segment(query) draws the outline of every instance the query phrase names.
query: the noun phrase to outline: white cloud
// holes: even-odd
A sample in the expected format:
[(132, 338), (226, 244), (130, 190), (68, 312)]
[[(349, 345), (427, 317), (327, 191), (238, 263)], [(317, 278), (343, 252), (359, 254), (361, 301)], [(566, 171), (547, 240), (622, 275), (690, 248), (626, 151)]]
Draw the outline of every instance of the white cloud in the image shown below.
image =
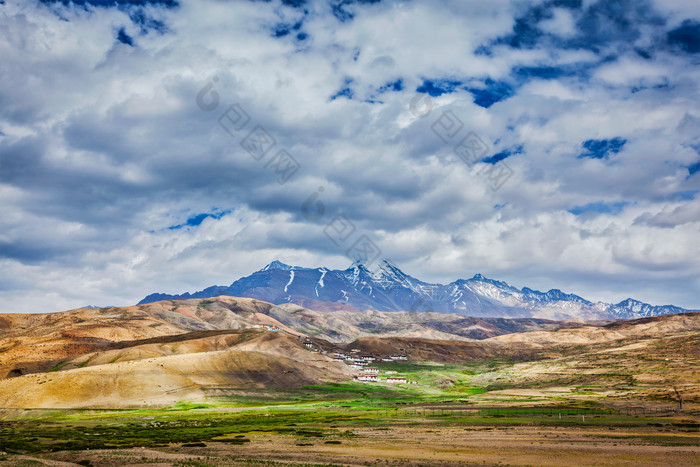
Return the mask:
[(541, 22), (540, 26), (542, 30), (559, 36), (566, 37), (572, 36), (576, 33), (575, 20), (571, 12), (566, 9), (560, 8), (554, 8), (552, 11), (552, 18)]
[[(525, 286), (567, 289), (593, 299), (638, 298), (695, 307), (698, 266), (698, 201), (681, 194), (700, 189), (697, 174), (689, 179), (687, 168), (700, 158), (690, 144), (697, 144), (698, 72), (687, 57), (661, 52), (649, 61), (632, 54), (598, 65), (605, 57), (591, 50), (493, 45), (489, 55), (474, 50), (510, 33), (515, 20), (509, 2), (411, 2), (353, 6), (355, 19), (342, 24), (331, 15), (327, 2), (309, 2), (309, 14), (274, 3), (250, 2), (184, 1), (179, 9), (146, 8), (145, 12), (164, 22), (170, 32), (142, 31), (125, 9), (7, 2), (0, 12), (0, 76), (6, 84), (0, 92), (0, 197), (6, 210), (0, 223), (0, 297), (5, 311), (52, 311), (88, 304), (131, 304), (153, 291), (176, 292), (230, 283), (275, 258), (307, 266), (346, 267), (350, 260), (323, 233), (323, 225), (341, 211), (403, 269), (425, 280), (446, 281), (482, 272)], [(490, 145), (489, 155), (522, 146), (522, 152), (505, 159), (515, 174), (500, 190), (493, 192), (479, 165), (468, 168), (430, 128), (444, 110), (449, 110)], [(217, 123), (217, 117), (232, 103), (239, 103), (255, 124), (261, 125), (302, 164), (293, 180), (281, 186), (265, 163), (254, 160)], [(418, 119), (407, 108), (423, 79), (483, 80), (488, 77), (509, 83), (517, 93), (485, 110), (463, 89), (434, 98), (430, 115)], [(584, 140), (617, 137), (628, 140), (620, 152), (602, 160), (579, 158)], [(580, 67), (572, 77), (526, 79), (513, 74), (516, 67)], [(566, 211), (589, 203), (627, 202), (619, 214), (576, 216)], [(220, 105), (214, 112), (199, 110), (194, 96), (215, 76)], [(556, 8), (553, 19), (539, 26), (558, 36), (570, 37), (572, 15)], [(320, 187), (325, 213), (321, 220), (309, 221), (300, 212), (301, 204)], [(271, 30), (280, 22), (293, 24), (301, 20), (306, 39), (274, 38)], [(200, 214), (231, 212), (189, 228), (168, 229)], [(403, 90), (379, 93), (379, 87), (401, 79)], [(133, 38), (134, 48), (115, 40), (120, 28)], [(329, 99), (347, 85), (355, 96)]]

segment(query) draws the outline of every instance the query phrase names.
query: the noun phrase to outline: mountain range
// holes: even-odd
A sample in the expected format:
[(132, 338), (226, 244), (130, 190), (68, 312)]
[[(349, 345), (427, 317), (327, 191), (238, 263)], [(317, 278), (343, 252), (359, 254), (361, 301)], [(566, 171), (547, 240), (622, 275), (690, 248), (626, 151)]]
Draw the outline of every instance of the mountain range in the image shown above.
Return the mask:
[(535, 318), (559, 320), (576, 319), (584, 320), (631, 319), (694, 311), (671, 305), (655, 306), (630, 298), (617, 303), (593, 302), (576, 295), (553, 289), (543, 292), (524, 287), (519, 289), (504, 282), (476, 274), (470, 279), (460, 279), (444, 285), (424, 282), (406, 274), (389, 261), (383, 260), (372, 271), (358, 261), (345, 270), (333, 270), (322, 267), (314, 269), (288, 265), (275, 260), (263, 268), (226, 286), (212, 286), (197, 292), (174, 295), (159, 293), (149, 294), (138, 305), (164, 300), (178, 300), (221, 296), (248, 297), (276, 304), (293, 303), (303, 307), (319, 311), (345, 310), (410, 311), (450, 313), (476, 317)]

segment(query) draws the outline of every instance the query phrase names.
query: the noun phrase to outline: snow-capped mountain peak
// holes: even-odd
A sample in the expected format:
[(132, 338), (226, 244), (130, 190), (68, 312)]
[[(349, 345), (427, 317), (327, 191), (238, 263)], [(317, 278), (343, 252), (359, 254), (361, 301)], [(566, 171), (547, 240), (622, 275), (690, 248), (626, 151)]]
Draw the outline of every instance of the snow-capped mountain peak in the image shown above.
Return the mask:
[(426, 283), (406, 274), (390, 261), (380, 261), (370, 269), (363, 263), (358, 261), (345, 270), (333, 270), (322, 267), (314, 269), (291, 266), (276, 260), (251, 275), (240, 279), (227, 287), (213, 286), (193, 294), (186, 293), (181, 295), (150, 294), (140, 304), (167, 299), (203, 298), (225, 295), (255, 298), (277, 304), (290, 302), (316, 309), (335, 309), (339, 306), (354, 308), (358, 310), (447, 312), (479, 317), (533, 317), (555, 319), (627, 319), (690, 311), (672, 305), (654, 306), (630, 298), (617, 304), (593, 303), (579, 296), (554, 289), (542, 292), (525, 287), (519, 289), (506, 283), (477, 274), (470, 279), (459, 279), (446, 285)]
[(288, 265), (277, 260), (275, 260), (270, 263), (261, 269), (260, 271), (266, 271), (273, 270), (275, 269), (289, 271), (296, 267)]

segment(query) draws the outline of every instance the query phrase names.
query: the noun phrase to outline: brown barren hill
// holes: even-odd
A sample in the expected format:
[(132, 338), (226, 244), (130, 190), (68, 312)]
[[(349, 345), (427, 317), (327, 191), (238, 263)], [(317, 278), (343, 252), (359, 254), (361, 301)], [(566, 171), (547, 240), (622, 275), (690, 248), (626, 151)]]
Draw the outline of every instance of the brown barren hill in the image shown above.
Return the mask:
[(537, 347), (556, 345), (589, 344), (604, 343), (618, 340), (663, 337), (686, 332), (696, 332), (700, 330), (700, 313), (694, 312), (672, 315), (668, 315), (625, 321), (618, 321), (604, 325), (585, 325), (566, 327), (551, 331), (539, 331), (501, 335), (487, 340), (491, 342), (495, 342), (511, 344), (525, 344)]
[[(17, 376), (62, 368), (66, 362), (76, 357), (113, 348), (115, 343), (182, 334), (200, 330), (247, 329), (258, 327), (260, 312), (268, 311), (273, 305), (258, 300), (230, 297), (217, 297), (216, 299), (175, 301), (166, 301), (137, 306), (99, 309), (80, 309), (48, 314), (10, 314), (0, 315), (0, 378)], [(269, 317), (266, 322), (285, 328), (282, 324)]]
[[(169, 300), (137, 306), (100, 309), (79, 309), (59, 313), (26, 315), (0, 315), (0, 379), (0, 407), (117, 407), (167, 404), (180, 400), (201, 398), (211, 388), (252, 389), (266, 387), (291, 387), (350, 379), (354, 372), (346, 364), (334, 361), (328, 356), (340, 350), (378, 357), (406, 356), (409, 362), (468, 363), (509, 356), (516, 362), (532, 362), (519, 378), (527, 385), (530, 378), (572, 379), (567, 358), (580, 356), (578, 376), (587, 371), (601, 372), (600, 367), (629, 360), (628, 374), (640, 383), (665, 386), (682, 383), (689, 392), (697, 379), (690, 365), (695, 361), (691, 354), (680, 356), (680, 349), (697, 349), (700, 312), (604, 324), (559, 323), (539, 320), (488, 320), (433, 313), (387, 313), (374, 311), (352, 312), (344, 310), (319, 312), (289, 304), (276, 306), (259, 300), (224, 296), (207, 299)], [(488, 335), (511, 333), (481, 340), (467, 339), (465, 335)], [(558, 376), (551, 369), (566, 359)], [(652, 372), (634, 362), (655, 365)], [(643, 360), (637, 359), (637, 352), (648, 356)], [(673, 376), (665, 368), (674, 367)]]
[[(0, 407), (121, 407), (168, 404), (178, 400), (203, 398), (202, 388), (252, 389), (266, 387), (284, 388), (350, 379), (352, 373), (347, 366), (306, 348), (299, 334), (265, 314), (273, 305), (255, 300), (230, 297), (204, 300), (167, 301), (139, 306), (102, 309), (81, 309), (49, 314), (0, 316), (0, 374), (7, 377), (0, 381)], [(275, 332), (265, 330), (259, 325), (263, 323), (274, 326)]]
[(491, 358), (496, 355), (497, 347), (487, 345), (480, 341), (435, 340), (431, 339), (390, 337), (386, 338), (364, 337), (344, 346), (347, 351), (359, 350), (363, 354), (368, 354), (381, 357), (400, 356), (406, 356), (407, 360), (414, 362), (430, 361), (444, 363), (472, 362)]
[(0, 408), (69, 408), (90, 407), (113, 408), (140, 406), (167, 405), (183, 399), (196, 400), (205, 398), (201, 388), (219, 387), (234, 388), (266, 388), (273, 387), (286, 388), (323, 382), (344, 380), (350, 377), (345, 365), (330, 360), (300, 361), (274, 354), (252, 351), (227, 350), (223, 351), (177, 355), (81, 368), (60, 372), (28, 375), (0, 381)]
[[(362, 336), (424, 338), (441, 341), (452, 340), (459, 341), (473, 337), (481, 339), (509, 332), (558, 327), (560, 323), (533, 319), (487, 321), (483, 319), (436, 313), (422, 313), (336, 310), (323, 312), (306, 309), (293, 304), (273, 305), (256, 299), (222, 296), (206, 299), (168, 300), (135, 306), (98, 309), (80, 309), (48, 314), (0, 314), (0, 378), (11, 377), (40, 372), (74, 368), (77, 357), (85, 356), (78, 364), (82, 364), (92, 354), (110, 352), (116, 343), (183, 334), (189, 332), (261, 328), (259, 324), (266, 323), (293, 335), (310, 336), (335, 342), (349, 342)], [(159, 353), (153, 349), (142, 348), (131, 352), (129, 359), (145, 358)], [(86, 365), (95, 364), (92, 359)]]

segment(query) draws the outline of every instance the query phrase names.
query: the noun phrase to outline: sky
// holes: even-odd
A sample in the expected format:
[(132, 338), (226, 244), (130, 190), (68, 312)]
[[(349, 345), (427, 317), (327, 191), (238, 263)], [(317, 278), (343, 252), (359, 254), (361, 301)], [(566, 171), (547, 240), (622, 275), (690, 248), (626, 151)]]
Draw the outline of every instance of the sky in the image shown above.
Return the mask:
[(655, 305), (671, 304), (700, 310), (700, 6), (696, 0), (549, 0), (468, 2), (463, 0), (77, 1), (0, 1), (0, 249), (0, 312), (50, 312), (85, 306), (131, 305), (152, 292), (178, 293), (229, 284), (275, 260), (304, 267), (346, 268), (356, 259), (388, 258), (405, 272), (425, 281), (445, 283), (480, 273), (518, 287), (557, 288), (596, 301), (618, 302), (630, 296)]

